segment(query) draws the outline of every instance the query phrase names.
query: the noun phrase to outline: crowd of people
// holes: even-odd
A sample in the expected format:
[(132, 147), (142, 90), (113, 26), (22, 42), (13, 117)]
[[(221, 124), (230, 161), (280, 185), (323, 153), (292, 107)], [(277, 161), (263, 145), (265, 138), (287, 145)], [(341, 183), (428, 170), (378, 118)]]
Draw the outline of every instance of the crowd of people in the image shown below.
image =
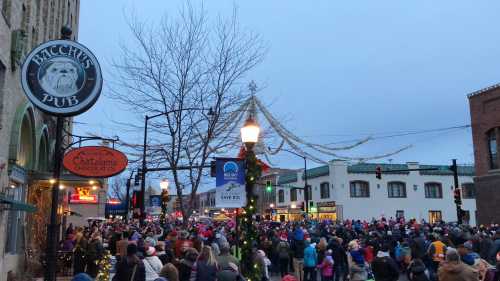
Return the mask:
[[(293, 281), (365, 281), (369, 280), (384, 281), (410, 280), (417, 281), (500, 281), (500, 227), (495, 225), (472, 227), (441, 222), (430, 224), (423, 221), (383, 218), (371, 221), (347, 220), (341, 223), (305, 219), (299, 222), (279, 222), (261, 221), (255, 223), (260, 237), (253, 242), (255, 264), (259, 266), (262, 281), (276, 280)], [(107, 250), (116, 259), (113, 281), (242, 281), (246, 278), (241, 274), (240, 257), (236, 252), (237, 238), (233, 222), (191, 222), (187, 227), (180, 222), (174, 220), (167, 223), (151, 222), (141, 226), (138, 222), (115, 221), (95, 224), (85, 228), (68, 228), (65, 241), (61, 244), (63, 249), (74, 251), (73, 270), (76, 278), (96, 278), (99, 269), (98, 262)]]

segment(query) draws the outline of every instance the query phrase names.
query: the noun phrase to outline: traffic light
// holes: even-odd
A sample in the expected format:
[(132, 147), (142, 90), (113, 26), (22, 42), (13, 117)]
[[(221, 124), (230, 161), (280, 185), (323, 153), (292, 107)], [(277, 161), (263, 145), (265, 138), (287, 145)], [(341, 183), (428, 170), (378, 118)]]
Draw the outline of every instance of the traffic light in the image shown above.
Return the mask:
[(141, 169), (138, 169), (138, 170), (134, 178), (134, 186), (139, 186), (140, 184), (142, 173), (141, 174)]
[(272, 193), (272, 184), (271, 180), (267, 180), (266, 183), (266, 192), (270, 193), (271, 191)]
[(377, 166), (376, 168), (375, 175), (376, 173), (376, 178), (380, 180), (382, 177), (382, 170), (380, 166)]
[(454, 189), (454, 201), (456, 205), (460, 205), (462, 204), (461, 197), (461, 193), (459, 188), (455, 188), (457, 189)]

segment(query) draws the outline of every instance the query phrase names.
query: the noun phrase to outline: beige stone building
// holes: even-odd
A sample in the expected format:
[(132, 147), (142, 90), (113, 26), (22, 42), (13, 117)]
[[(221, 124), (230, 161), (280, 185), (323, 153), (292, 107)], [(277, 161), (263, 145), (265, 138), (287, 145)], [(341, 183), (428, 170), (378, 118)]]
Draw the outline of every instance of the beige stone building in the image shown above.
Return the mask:
[[(15, 273), (18, 277), (27, 275), (38, 269), (30, 263), (36, 262), (44, 244), (50, 203), (49, 183), (41, 175), (48, 173), (52, 166), (52, 158), (55, 130), (55, 119), (39, 111), (26, 99), (21, 87), (19, 69), (24, 57), (32, 48), (45, 41), (59, 38), (61, 25), (69, 25), (73, 31), (73, 40), (78, 37), (79, 0), (0, 0), (0, 200), (0, 281), (6, 280), (9, 272)], [(71, 130), (71, 123), (66, 123), (67, 128)]]

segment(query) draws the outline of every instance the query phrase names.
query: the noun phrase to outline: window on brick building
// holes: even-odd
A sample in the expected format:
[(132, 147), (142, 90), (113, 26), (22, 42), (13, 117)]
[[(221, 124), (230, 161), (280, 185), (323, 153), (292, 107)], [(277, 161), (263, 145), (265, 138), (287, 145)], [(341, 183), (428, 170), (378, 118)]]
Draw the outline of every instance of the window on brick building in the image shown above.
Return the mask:
[(278, 201), (279, 203), (283, 203), (285, 201), (284, 198), (284, 190), (279, 190), (278, 193)]
[(368, 197), (370, 196), (369, 187), (369, 183), (365, 181), (351, 181), (350, 184), (350, 196), (353, 197)]
[(473, 183), (466, 183), (462, 184), (462, 197), (465, 199), (474, 199), (475, 197), (475, 188)]
[(488, 148), (490, 165), (490, 169), (498, 169), (497, 147), (496, 129), (491, 129), (488, 133), (487, 135), (488, 139)]
[(320, 184), (320, 193), (321, 199), (329, 198), (330, 196), (330, 191), (329, 184), (328, 182), (324, 182)]
[(425, 183), (425, 197), (428, 198), (443, 198), (442, 187), (443, 186), (439, 183), (435, 182), (431, 182), (429, 183)]
[(391, 198), (405, 198), (407, 197), (406, 190), (406, 186), (404, 182), (389, 182), (387, 185), (388, 193), (388, 197)]

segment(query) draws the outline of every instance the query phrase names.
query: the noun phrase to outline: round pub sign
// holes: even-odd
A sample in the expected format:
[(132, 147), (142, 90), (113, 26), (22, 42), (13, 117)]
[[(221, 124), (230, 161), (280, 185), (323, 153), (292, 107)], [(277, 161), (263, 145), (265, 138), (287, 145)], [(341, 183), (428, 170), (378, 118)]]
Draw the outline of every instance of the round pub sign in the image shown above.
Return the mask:
[(22, 87), (29, 100), (39, 109), (51, 115), (66, 116), (72, 116), (77, 115), (89, 109), (97, 100), (101, 92), (102, 86), (102, 76), (99, 64), (95, 56), (84, 46), (76, 42), (68, 40), (54, 40), (43, 43), (31, 51), (24, 61), (21, 71), (21, 79)]

